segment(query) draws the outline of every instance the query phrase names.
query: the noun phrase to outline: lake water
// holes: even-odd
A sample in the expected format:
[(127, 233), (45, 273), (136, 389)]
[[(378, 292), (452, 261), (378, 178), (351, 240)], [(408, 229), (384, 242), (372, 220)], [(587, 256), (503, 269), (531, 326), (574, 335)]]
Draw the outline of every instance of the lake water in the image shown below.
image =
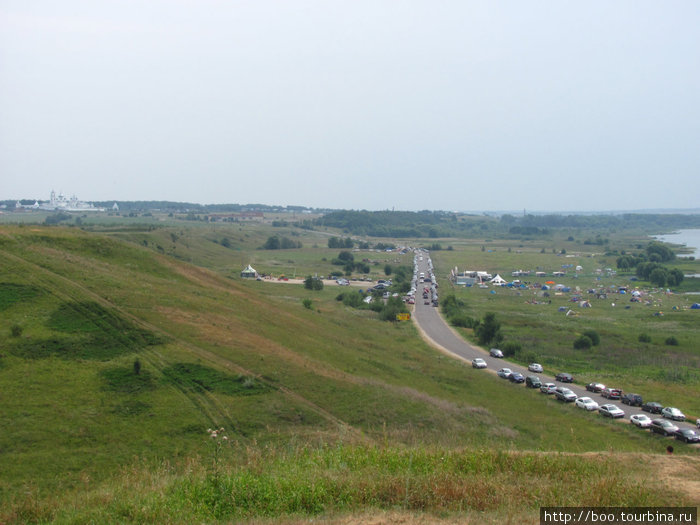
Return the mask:
[(680, 230), (671, 234), (656, 236), (654, 238), (661, 241), (675, 244), (684, 245), (693, 249), (693, 253), (682, 254), (682, 256), (686, 256), (693, 255), (696, 259), (700, 258), (700, 229), (688, 229), (686, 230)]

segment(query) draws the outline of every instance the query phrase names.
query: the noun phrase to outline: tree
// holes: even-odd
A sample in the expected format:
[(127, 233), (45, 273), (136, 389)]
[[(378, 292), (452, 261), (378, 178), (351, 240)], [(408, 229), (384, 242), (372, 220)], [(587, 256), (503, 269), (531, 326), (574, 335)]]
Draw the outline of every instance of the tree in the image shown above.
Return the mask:
[(653, 269), (649, 276), (649, 281), (653, 284), (659, 287), (665, 287), (667, 282), (667, 271), (663, 268), (660, 267)]
[(324, 285), (323, 281), (321, 279), (308, 275), (304, 282), (304, 287), (310, 290), (319, 291), (323, 289)]
[(500, 331), (501, 324), (496, 318), (496, 314), (491, 312), (487, 312), (482, 320), (475, 328), (475, 333), (478, 339), (479, 343), (483, 345), (500, 342), (502, 338)]
[(593, 344), (590, 338), (586, 335), (582, 335), (574, 341), (573, 344), (574, 349), (582, 350), (586, 350), (592, 348)]
[(600, 343), (600, 338), (599, 334), (594, 330), (590, 329), (585, 331), (582, 334), (590, 339), (593, 346), (598, 346)]
[(389, 276), (390, 275), (392, 274), (392, 267), (390, 264), (386, 264), (384, 268), (385, 275)]

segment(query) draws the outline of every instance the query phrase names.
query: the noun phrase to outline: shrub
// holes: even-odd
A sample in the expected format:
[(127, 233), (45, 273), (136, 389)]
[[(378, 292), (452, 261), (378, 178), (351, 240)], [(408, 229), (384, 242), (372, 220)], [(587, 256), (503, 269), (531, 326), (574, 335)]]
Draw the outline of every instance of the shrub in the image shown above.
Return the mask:
[(17, 324), (13, 324), (10, 329), (12, 337), (19, 337), (21, 336), (23, 332), (23, 328), (19, 325)]
[(593, 345), (593, 343), (589, 336), (582, 335), (574, 341), (573, 344), (574, 349), (581, 350), (590, 349)]
[(323, 289), (324, 285), (322, 280), (318, 278), (310, 276), (307, 276), (304, 282), (304, 285), (306, 289), (318, 291)]
[(598, 333), (594, 330), (590, 329), (583, 332), (583, 335), (588, 337), (590, 339), (593, 346), (598, 346), (600, 343), (600, 337)]
[(507, 341), (501, 345), (501, 349), (505, 357), (509, 357), (514, 356), (519, 353), (520, 353), (522, 349), (522, 345), (520, 343), (512, 341)]
[(666, 337), (665, 343), (666, 345), (671, 346), (678, 346), (679, 344), (679, 342), (675, 336), (671, 336), (667, 338)]
[(305, 298), (302, 302), (303, 306), (308, 309), (312, 309), (313, 303), (311, 299)]
[(643, 333), (638, 336), (639, 343), (640, 342), (645, 343), (649, 343), (651, 342), (651, 338), (648, 334), (644, 333)]

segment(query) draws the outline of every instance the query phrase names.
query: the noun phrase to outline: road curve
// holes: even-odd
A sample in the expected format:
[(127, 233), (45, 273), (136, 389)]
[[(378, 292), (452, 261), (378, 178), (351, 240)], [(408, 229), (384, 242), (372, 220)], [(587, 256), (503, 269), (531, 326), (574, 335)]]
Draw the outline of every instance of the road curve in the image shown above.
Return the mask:
[[(420, 293), (417, 293), (415, 306), (412, 318), (422, 336), (427, 342), (441, 351), (458, 359), (470, 362), (477, 357), (483, 358), (487, 363), (489, 371), (493, 373), (501, 368), (508, 367), (514, 372), (519, 372), (525, 376), (536, 375), (544, 382), (555, 382), (555, 378), (542, 373), (533, 374), (523, 366), (504, 359), (491, 357), (487, 351), (466, 341), (451, 327), (447, 323), (440, 314), (438, 308), (428, 301), (421, 299)], [(629, 407), (617, 401), (610, 401), (597, 394), (586, 391), (585, 387), (569, 383), (557, 383), (569, 388), (579, 397), (588, 396), (600, 404), (613, 403), (626, 413), (623, 419), (629, 422), (629, 417), (634, 414), (643, 413), (639, 407)], [(432, 265), (426, 251), (417, 260), (417, 272), (429, 275)], [(687, 422), (683, 423), (673, 422), (680, 427), (694, 428), (694, 424)], [(661, 414), (648, 414), (651, 419), (661, 418)], [(422, 290), (423, 284), (418, 282), (418, 286)]]

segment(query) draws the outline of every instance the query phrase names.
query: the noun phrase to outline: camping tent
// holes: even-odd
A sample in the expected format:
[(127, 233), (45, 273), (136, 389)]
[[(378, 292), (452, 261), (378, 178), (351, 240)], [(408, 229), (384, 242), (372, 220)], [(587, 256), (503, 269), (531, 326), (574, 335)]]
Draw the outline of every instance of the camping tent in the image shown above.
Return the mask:
[(700, 303), (696, 303), (692, 304), (690, 308), (693, 309), (700, 309)]
[(244, 278), (257, 278), (258, 274), (256, 270), (249, 264), (245, 269), (241, 271), (241, 277)]

